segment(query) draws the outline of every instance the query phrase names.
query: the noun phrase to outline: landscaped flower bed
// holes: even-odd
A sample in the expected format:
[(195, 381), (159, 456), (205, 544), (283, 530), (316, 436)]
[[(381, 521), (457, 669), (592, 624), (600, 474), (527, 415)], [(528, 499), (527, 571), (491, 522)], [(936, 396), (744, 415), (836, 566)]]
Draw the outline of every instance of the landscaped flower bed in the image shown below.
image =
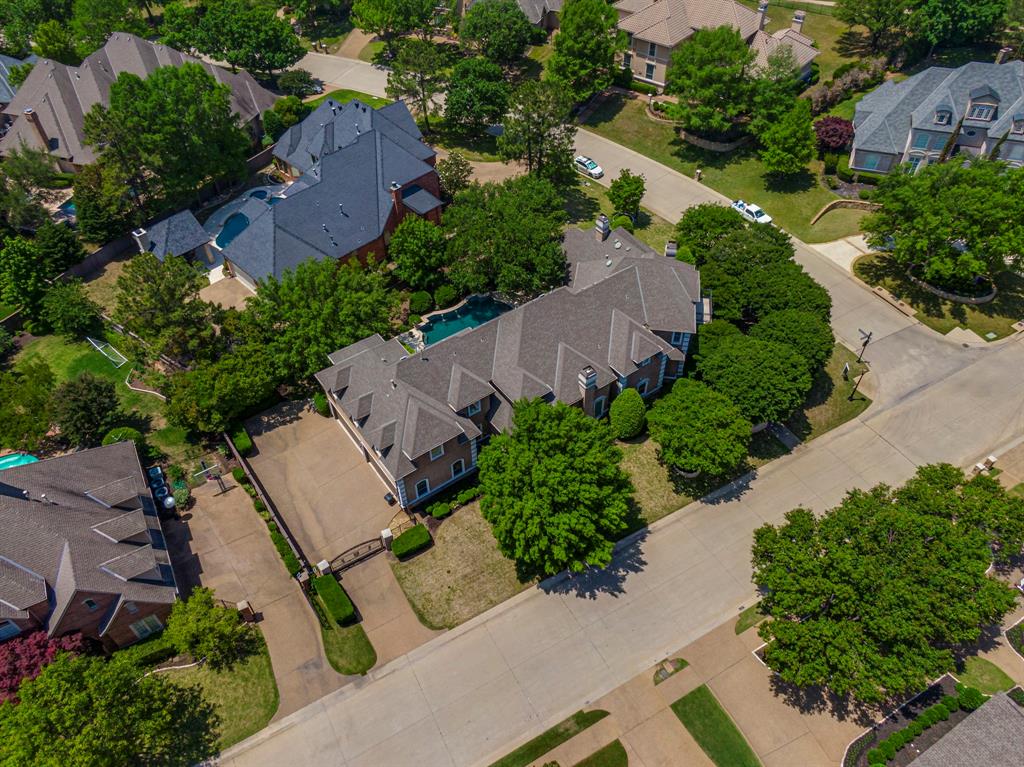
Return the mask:
[(1009, 643), (1014, 650), (1024, 658), (1024, 619), (1005, 632)]

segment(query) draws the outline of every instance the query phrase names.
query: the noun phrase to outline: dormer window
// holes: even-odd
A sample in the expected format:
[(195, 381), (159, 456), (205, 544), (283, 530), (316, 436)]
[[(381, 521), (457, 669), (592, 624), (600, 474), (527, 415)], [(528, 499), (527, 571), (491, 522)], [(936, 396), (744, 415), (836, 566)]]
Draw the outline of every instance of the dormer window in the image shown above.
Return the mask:
[(981, 103), (972, 105), (968, 114), (969, 119), (988, 121), (992, 120), (995, 115), (995, 106), (988, 104), (979, 104)]
[(468, 406), (467, 410), (467, 414), (470, 416), (478, 414), (481, 410), (481, 405), (479, 401), (473, 403)]
[(1019, 115), (1014, 118), (1012, 123), (1011, 132), (1015, 134), (1024, 134), (1024, 115)]
[(934, 122), (938, 125), (949, 125), (951, 122), (951, 113), (947, 111), (942, 110), (935, 112), (935, 118)]

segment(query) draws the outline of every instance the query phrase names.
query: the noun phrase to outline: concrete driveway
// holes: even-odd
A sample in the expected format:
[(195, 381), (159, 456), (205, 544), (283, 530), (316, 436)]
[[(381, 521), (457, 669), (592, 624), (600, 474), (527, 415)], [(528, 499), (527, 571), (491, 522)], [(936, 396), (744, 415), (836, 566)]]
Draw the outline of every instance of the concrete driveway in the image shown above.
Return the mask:
[(398, 507), (388, 505), (384, 499), (387, 488), (337, 422), (309, 410), (306, 403), (287, 402), (251, 419), (246, 425), (258, 451), (248, 460), (311, 563), (333, 558), (351, 546), (377, 537), (382, 529), (387, 528)]
[(354, 90), (376, 96), (384, 97), (387, 80), (387, 70), (357, 59), (312, 52), (307, 54), (296, 64), (296, 68), (307, 69), (314, 77), (323, 81), (326, 91), (342, 88)]

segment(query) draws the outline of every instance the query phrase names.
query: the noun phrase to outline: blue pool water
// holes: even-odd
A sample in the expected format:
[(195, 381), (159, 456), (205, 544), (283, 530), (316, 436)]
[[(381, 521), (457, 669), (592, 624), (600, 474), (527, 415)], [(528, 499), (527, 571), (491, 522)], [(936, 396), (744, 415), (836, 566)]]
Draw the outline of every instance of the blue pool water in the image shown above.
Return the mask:
[(77, 216), (77, 208), (75, 202), (72, 200), (70, 200), (59, 206), (59, 210), (67, 213), (72, 216)]
[(249, 197), (260, 199), (266, 199), (268, 196), (268, 191), (264, 189), (258, 189), (250, 193)]
[(250, 222), (248, 218), (240, 212), (236, 212), (227, 218), (220, 232), (217, 236), (215, 241), (217, 246), (223, 249), (243, 231), (247, 228)]
[(489, 296), (470, 298), (463, 306), (455, 310), (435, 316), (420, 326), (426, 346), (431, 345), (465, 329), (476, 327), (510, 310), (512, 307)]
[(39, 461), (36, 457), (26, 453), (16, 453), (0, 457), (0, 471), (22, 465), (33, 463)]

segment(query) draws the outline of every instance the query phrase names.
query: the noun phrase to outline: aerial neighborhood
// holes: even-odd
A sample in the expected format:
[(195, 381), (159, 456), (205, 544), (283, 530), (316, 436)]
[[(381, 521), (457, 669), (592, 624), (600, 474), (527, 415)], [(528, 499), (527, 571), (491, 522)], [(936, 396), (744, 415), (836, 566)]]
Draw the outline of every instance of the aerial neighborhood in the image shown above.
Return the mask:
[(272, 0), (6, 0), (0, 13), (0, 764), (414, 767), (1020, 767), (1024, 744), (1024, 0), (365, 0), (283, 3)]

